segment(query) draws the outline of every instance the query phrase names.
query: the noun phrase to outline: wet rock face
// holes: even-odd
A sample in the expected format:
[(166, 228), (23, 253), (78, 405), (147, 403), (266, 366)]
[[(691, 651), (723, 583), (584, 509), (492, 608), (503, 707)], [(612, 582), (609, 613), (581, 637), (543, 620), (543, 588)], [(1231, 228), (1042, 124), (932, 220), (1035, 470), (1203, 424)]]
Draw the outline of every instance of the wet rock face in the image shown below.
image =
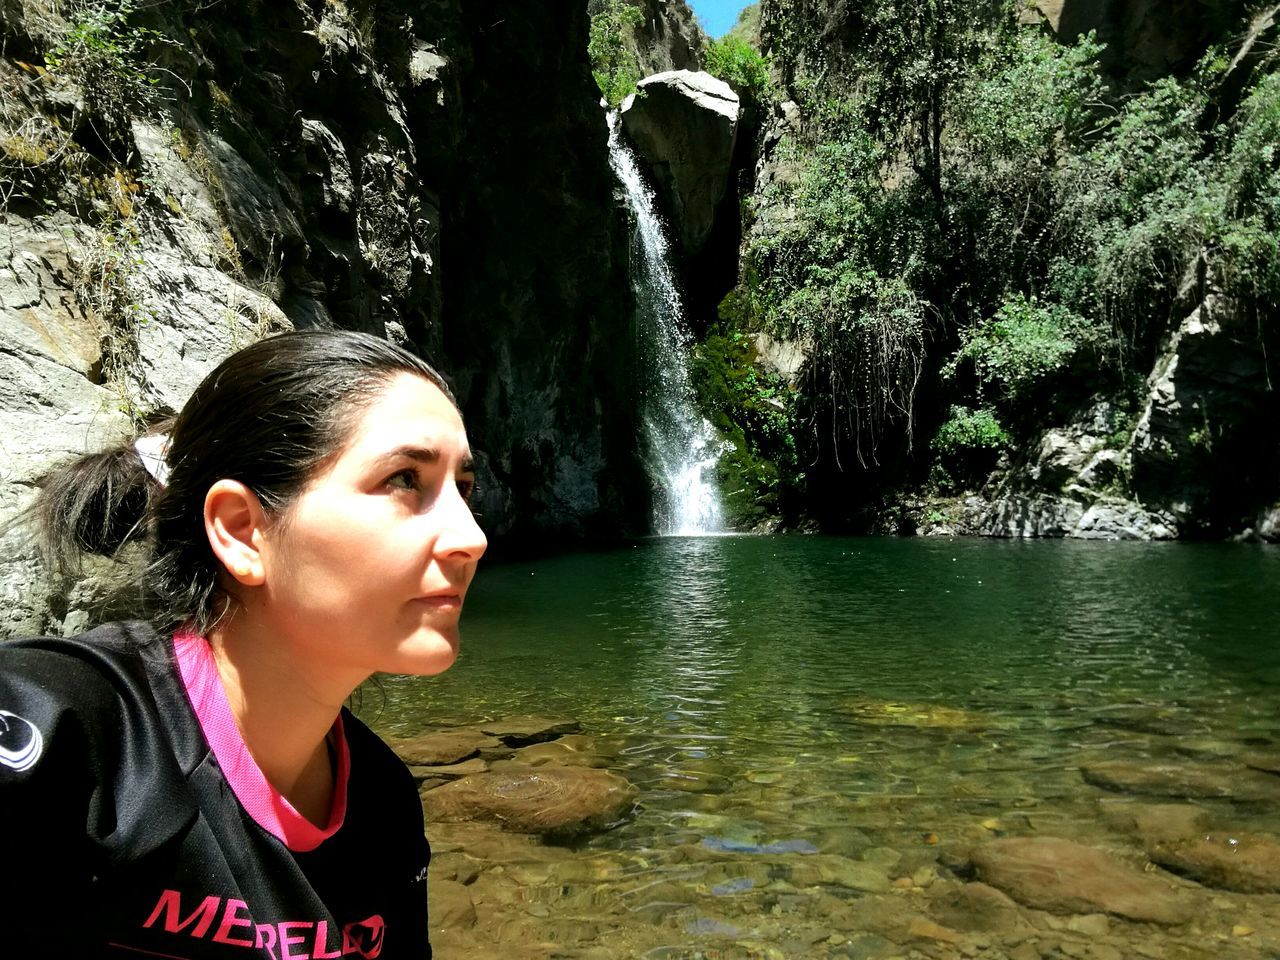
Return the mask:
[(1168, 924), (1184, 923), (1191, 918), (1191, 903), (1187, 898), (1166, 885), (1096, 849), (1065, 840), (1050, 838), (1018, 838), (992, 841), (973, 850), (972, 861), (979, 878), (1027, 906), (1058, 913), (1085, 914), (1100, 912), (1118, 915), (1132, 920)]
[(1275, 420), (1280, 407), (1271, 384), (1270, 360), (1259, 329), (1244, 317), (1235, 302), (1211, 293), (1173, 331), (1148, 380), (1148, 396), (1130, 444), (1133, 489), (1147, 501), (1163, 504), (1184, 532), (1231, 533), (1252, 522), (1267, 527), (1265, 505), (1274, 500), (1280, 431)]
[(654, 75), (639, 82), (639, 93), (625, 100), (622, 109), (622, 125), (648, 165), (672, 213), (674, 227), (686, 256), (699, 254), (712, 232), (718, 206), (729, 188), (739, 112), (739, 98), (727, 84), (707, 74), (682, 70)]

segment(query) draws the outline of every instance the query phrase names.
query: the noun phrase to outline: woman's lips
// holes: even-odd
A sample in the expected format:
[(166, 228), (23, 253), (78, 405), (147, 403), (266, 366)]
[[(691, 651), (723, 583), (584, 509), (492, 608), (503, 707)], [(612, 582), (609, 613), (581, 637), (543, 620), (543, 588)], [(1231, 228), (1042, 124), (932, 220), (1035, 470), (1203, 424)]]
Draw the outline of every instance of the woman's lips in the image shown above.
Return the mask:
[(440, 593), (416, 598), (415, 602), (437, 609), (450, 609), (462, 606), (462, 595), (455, 593)]

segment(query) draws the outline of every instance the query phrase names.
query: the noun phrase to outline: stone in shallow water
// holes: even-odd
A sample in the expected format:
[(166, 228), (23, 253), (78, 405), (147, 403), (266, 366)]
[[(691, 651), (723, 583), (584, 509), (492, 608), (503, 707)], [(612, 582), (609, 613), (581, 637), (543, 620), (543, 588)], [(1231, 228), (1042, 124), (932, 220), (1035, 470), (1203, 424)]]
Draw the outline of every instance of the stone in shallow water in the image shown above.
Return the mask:
[(1280, 753), (1271, 753), (1251, 752), (1242, 758), (1246, 765), (1252, 769), (1272, 774), (1280, 774)]
[(1162, 804), (1119, 801), (1101, 804), (1102, 814), (1118, 827), (1136, 834), (1148, 845), (1163, 841), (1183, 839), (1205, 833), (1210, 819), (1207, 810), (1188, 804)]
[(1082, 914), (1104, 912), (1135, 920), (1169, 924), (1185, 923), (1191, 916), (1190, 900), (1157, 879), (1150, 877), (1097, 849), (1057, 838), (1010, 838), (983, 843), (972, 852), (971, 859), (979, 878), (1028, 906), (1056, 913)]
[(807, 887), (822, 884), (838, 886), (867, 893), (886, 893), (890, 888), (890, 881), (885, 871), (869, 864), (850, 860), (842, 857), (826, 855), (813, 855), (791, 866), (789, 872), (790, 881), (798, 887)]
[(469, 776), (427, 792), (423, 797), (424, 811), (429, 821), (484, 820), (516, 832), (572, 836), (602, 829), (621, 817), (632, 805), (637, 791), (627, 780), (609, 772), (587, 768), (562, 768), (540, 767), (535, 770), (492, 772)]
[(435, 766), (453, 764), (474, 756), (482, 749), (498, 745), (494, 739), (472, 730), (435, 732), (415, 738), (388, 741), (393, 749), (405, 764), (412, 766)]
[[(477, 757), (457, 763), (439, 766), (410, 765), (409, 769), (414, 778), (420, 784), (429, 780), (448, 780), (486, 772), (488, 765), (484, 760)], [(442, 785), (438, 781), (434, 786)]]
[(475, 925), (477, 917), (474, 905), (467, 887), (454, 880), (432, 878), (428, 886), (429, 909), (428, 914), (432, 932), (446, 928), (469, 928)]
[(847, 700), (841, 706), (859, 723), (875, 726), (899, 726), (926, 729), (974, 731), (999, 727), (1005, 723), (990, 715), (941, 704), (914, 702), (892, 701), (858, 697)]
[(579, 735), (567, 735), (551, 741), (537, 743), (518, 749), (511, 761), (530, 767), (549, 764), (559, 766), (583, 766), (597, 768), (607, 768), (610, 764), (610, 758), (599, 753), (595, 742), (588, 737)]
[(810, 854), (817, 853), (817, 847), (809, 841), (801, 839), (789, 839), (760, 844), (720, 837), (703, 837), (702, 844), (705, 848), (718, 851), (733, 853), (766, 854), (785, 854), (789, 853)]
[(520, 747), (550, 741), (565, 735), (579, 733), (582, 727), (578, 721), (565, 718), (524, 717), (507, 719), (480, 725), (480, 729), (483, 734), (500, 739), (505, 744), (512, 747)]
[(1005, 934), (1029, 934), (1034, 930), (1023, 915), (1021, 908), (1006, 894), (984, 883), (971, 882), (949, 891), (934, 904), (933, 911), (941, 922), (950, 927), (967, 932), (985, 932)]
[(1280, 893), (1280, 845), (1274, 837), (1252, 834), (1231, 834), (1219, 833), (1198, 838), (1155, 844), (1148, 856), (1156, 863), (1205, 885), (1245, 893)]
[(1123, 761), (1107, 761), (1081, 767), (1081, 773), (1086, 782), (1109, 790), (1155, 796), (1186, 798), (1225, 798), (1250, 801), (1265, 800), (1280, 800), (1280, 778), (1231, 764), (1177, 763), (1146, 764)]

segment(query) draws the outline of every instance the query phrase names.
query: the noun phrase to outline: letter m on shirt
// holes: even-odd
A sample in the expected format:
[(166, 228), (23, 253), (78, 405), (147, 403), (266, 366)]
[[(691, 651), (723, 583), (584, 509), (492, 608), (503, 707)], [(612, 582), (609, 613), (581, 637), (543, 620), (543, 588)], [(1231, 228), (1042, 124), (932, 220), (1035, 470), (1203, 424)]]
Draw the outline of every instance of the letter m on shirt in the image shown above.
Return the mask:
[(180, 892), (175, 890), (164, 890), (151, 914), (143, 924), (143, 928), (151, 928), (163, 917), (163, 929), (170, 933), (181, 933), (191, 926), (190, 937), (203, 938), (210, 928), (217, 913), (222, 898), (212, 895), (205, 897), (185, 919), (181, 918)]

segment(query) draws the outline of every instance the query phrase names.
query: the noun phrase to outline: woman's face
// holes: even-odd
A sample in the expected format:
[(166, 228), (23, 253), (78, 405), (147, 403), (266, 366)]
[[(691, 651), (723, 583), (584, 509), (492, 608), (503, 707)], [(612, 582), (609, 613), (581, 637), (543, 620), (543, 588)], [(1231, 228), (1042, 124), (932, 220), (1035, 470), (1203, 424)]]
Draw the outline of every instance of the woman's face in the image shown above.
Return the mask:
[(413, 674), (438, 674), (455, 662), (459, 641), (459, 620), (465, 595), (487, 543), (467, 502), (474, 484), (470, 451), (461, 417), (440, 389), (422, 377), (402, 372), (362, 412), (347, 445), (306, 487), (280, 520), (264, 534), (263, 567), (265, 575), (258, 608), (295, 651), (311, 664), (366, 675), (379, 671)]

